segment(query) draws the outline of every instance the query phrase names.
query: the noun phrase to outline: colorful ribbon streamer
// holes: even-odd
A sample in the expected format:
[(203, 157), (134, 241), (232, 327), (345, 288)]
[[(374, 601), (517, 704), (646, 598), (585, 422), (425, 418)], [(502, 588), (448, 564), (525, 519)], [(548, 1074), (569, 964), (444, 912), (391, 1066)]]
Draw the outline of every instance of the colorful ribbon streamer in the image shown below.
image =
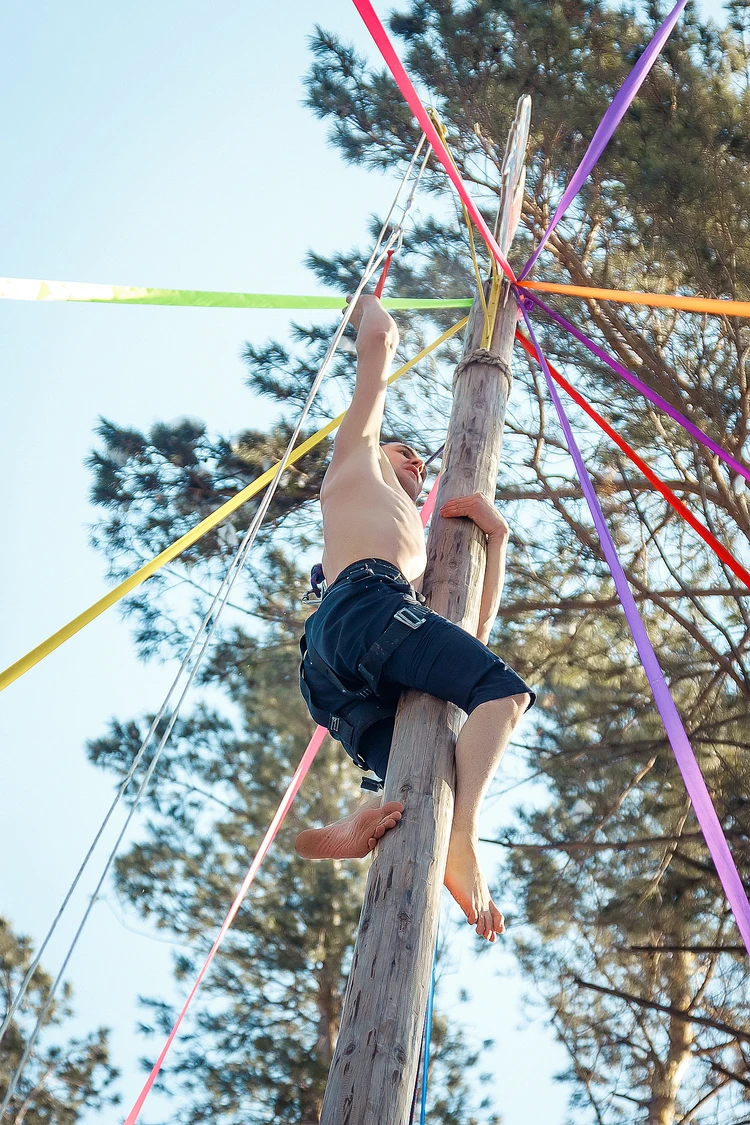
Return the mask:
[[(171, 289), (0, 277), (0, 299), (48, 302), (93, 303), (219, 308), (309, 310), (340, 310), (344, 302), (342, 297)], [(597, 300), (674, 309), (712, 315), (750, 317), (750, 302), (670, 294), (666, 295), (555, 283), (527, 281), (519, 284), (521, 289)], [(470, 308), (473, 298), (404, 298), (381, 298), (385, 307), (396, 310)]]
[(426, 1014), (424, 1052), (423, 1062), (419, 1125), (425, 1125), (426, 1121), (427, 1099), (432, 1036), (435, 992), (436, 988), (436, 969), (438, 952), (439, 930), (433, 958), (432, 969)]
[[(337, 296), (312, 296), (246, 293), (156, 288), (14, 278), (0, 278), (0, 299), (33, 301), (76, 302), (193, 307), (259, 309), (326, 310), (340, 311), (344, 305), (344, 298)], [(469, 308), (472, 303), (472, 298), (383, 298), (384, 307), (396, 310), (444, 308)]]
[(536, 248), (521, 272), (519, 280), (524, 280), (530, 272), (551, 234), (590, 174), (638, 91), (686, 5), (687, 0), (679, 0), (644, 51), (615, 96), (600, 123), (584, 156), (566, 188), (550, 223)]
[[(692, 512), (687, 506), (653, 471), (648, 465), (618, 433), (548, 361), (548, 367), (553, 378), (599, 427), (607, 434), (685, 522), (689, 524), (716, 554), (750, 590), (750, 573)], [(530, 341), (516, 329), (516, 339), (528, 354), (536, 359), (535, 351)]]
[(244, 879), (227, 913), (215, 940), (159, 1055), (133, 1107), (125, 1120), (125, 1125), (134, 1125), (160, 1071), (164, 1061), (186, 1014), (247, 893), (285, 818), (317, 754), (328, 731), (319, 725), (315, 731), (308, 745)]
[[(209, 516), (114, 588), (0, 673), (0, 692), (7, 687), (95, 619), (224, 520), (228, 516), (260, 492), (273, 480), (278, 462)], [(441, 335), (390, 376), (389, 385), (413, 368), (419, 362), (466, 325), (468, 318), (464, 318)], [(342, 413), (300, 444), (293, 452), (288, 463), (293, 464), (335, 430), (344, 417)]]
[(750, 904), (730, 851), (704, 779), (625, 575), (590, 478), (563, 407), (547, 361), (540, 348), (532, 327), (526, 306), (530, 298), (518, 302), (553, 402), (611, 573), (669, 742), (682, 775), (707, 845), (746, 947), (750, 953)]
[(510, 281), (515, 281), (515, 276), (506, 258), (484, 219), (473, 201), (436, 128), (420, 99), (394, 48), (392, 43), (370, 0), (352, 0), (371, 34), (404, 98), (408, 104), (473, 220), (483, 237), (491, 253)]
[(698, 441), (708, 448), (736, 472), (750, 482), (750, 470), (731, 454), (722, 448), (693, 422), (670, 404), (660, 395), (639, 379), (582, 332), (534, 294), (530, 293), (525, 297), (543, 310), (547, 315), (588, 348), (592, 353), (687, 431)]
[(737, 317), (750, 317), (750, 302), (670, 294), (653, 294), (642, 292), (543, 282), (532, 282), (527, 280), (519, 284), (519, 288), (525, 291), (529, 290), (581, 298), (672, 309), (704, 314)]

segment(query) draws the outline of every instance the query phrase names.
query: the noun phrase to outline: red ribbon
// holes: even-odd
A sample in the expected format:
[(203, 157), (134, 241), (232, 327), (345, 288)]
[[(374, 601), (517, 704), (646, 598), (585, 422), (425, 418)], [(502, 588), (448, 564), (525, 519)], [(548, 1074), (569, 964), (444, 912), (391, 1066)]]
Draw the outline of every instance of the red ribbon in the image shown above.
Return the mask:
[[(553, 378), (585, 412), (615, 443), (661, 494), (670, 506), (690, 525), (715, 553), (737, 576), (750, 590), (750, 573), (720, 541), (715, 537), (677, 496), (653, 471), (648, 465), (619, 434), (548, 361), (548, 367)], [(532, 344), (517, 328), (515, 337), (529, 355), (536, 358), (536, 354)]]
[(379, 298), (382, 296), (386, 279), (388, 274), (395, 249), (392, 249), (388, 251), (381, 275), (374, 291), (374, 295)]

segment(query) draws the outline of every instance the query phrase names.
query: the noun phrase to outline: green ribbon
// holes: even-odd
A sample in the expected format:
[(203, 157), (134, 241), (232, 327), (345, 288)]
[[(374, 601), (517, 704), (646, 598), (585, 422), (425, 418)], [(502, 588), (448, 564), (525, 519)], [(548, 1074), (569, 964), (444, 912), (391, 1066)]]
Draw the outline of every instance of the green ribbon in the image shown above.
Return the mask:
[[(0, 278), (0, 299), (39, 301), (57, 301), (216, 308), (342, 310), (344, 299), (338, 296), (314, 296), (275, 294), (236, 293), (230, 292), (151, 288), (13, 278)], [(383, 303), (386, 308), (396, 309), (469, 308), (472, 303), (472, 298), (384, 298)]]

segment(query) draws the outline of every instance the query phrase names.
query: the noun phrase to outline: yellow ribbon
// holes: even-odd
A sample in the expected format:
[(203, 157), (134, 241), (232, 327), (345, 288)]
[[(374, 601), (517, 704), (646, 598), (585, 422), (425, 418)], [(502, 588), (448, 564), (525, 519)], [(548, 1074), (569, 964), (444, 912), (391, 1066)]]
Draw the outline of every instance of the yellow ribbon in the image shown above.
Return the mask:
[[(263, 490), (273, 480), (278, 462), (189, 531), (45, 640), (0, 673), (0, 692), (6, 688), (108, 609), (218, 525), (229, 515)], [(463, 328), (467, 322), (467, 316), (446, 331), (390, 376), (389, 385), (413, 368), (419, 362)], [(313, 448), (338, 427), (344, 417), (344, 412), (329, 422), (293, 450), (288, 463), (293, 464)]]
[[(489, 349), (492, 341), (502, 288), (499, 272), (494, 257), (490, 260), (491, 276), (490, 302), (485, 298), (484, 285), (477, 256), (472, 221), (466, 206), (461, 200), (463, 215), (467, 230), (473, 269), (478, 293), (484, 316), (482, 336), (480, 346), (484, 349)], [(449, 147), (447, 137), (447, 129), (434, 108), (429, 108), (428, 113), (443, 143), (453, 165), (458, 170), (456, 161)]]

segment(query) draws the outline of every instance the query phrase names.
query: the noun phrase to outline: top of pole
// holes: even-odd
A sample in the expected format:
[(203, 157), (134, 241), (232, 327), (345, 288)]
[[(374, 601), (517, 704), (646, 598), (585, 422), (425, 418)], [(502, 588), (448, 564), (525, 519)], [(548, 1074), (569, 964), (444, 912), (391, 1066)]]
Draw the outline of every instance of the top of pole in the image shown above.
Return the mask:
[(525, 162), (531, 117), (531, 96), (523, 95), (518, 101), (514, 118), (508, 137), (505, 153), (501, 169), (501, 193), (499, 210), (495, 226), (495, 235), (503, 253), (507, 254), (513, 240), (520, 219), (526, 175)]

